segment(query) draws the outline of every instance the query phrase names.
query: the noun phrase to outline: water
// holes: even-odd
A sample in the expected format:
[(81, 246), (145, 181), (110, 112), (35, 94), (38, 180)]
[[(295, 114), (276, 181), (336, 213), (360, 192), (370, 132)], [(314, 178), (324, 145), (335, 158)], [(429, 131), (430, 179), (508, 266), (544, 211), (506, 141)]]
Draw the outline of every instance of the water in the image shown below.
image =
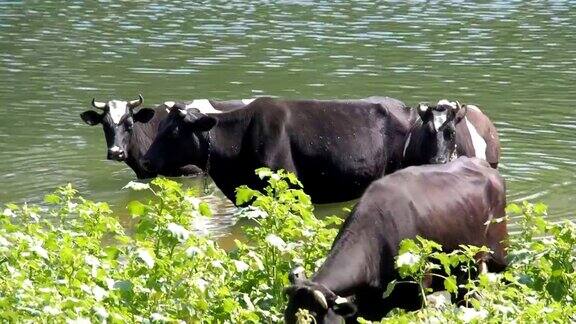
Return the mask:
[[(375, 4), (370, 1), (237, 1), (196, 3), (181, 1), (159, 4), (146, 1), (126, 2), (41, 1), (37, 2), (0, 2), (0, 202), (41, 202), (43, 195), (70, 181), (89, 199), (110, 201), (118, 210), (139, 194), (119, 190), (135, 176), (124, 164), (105, 161), (105, 142), (101, 127), (89, 127), (81, 122), (79, 114), (90, 107), (90, 99), (133, 98), (142, 93), (148, 106), (170, 99), (191, 99), (198, 98), (235, 99), (266, 95), (294, 98), (359, 98), (374, 95), (388, 95), (412, 104), (446, 98), (478, 104), (498, 126), (503, 148), (500, 170), (507, 180), (509, 201), (530, 200), (543, 201), (550, 205), (552, 217), (562, 219), (573, 216), (576, 188), (576, 2), (562, 1), (422, 2)], [(231, 206), (216, 193), (207, 198), (218, 212), (213, 225), (215, 231), (226, 231), (233, 222)], [(341, 209), (337, 206), (321, 207), (327, 213)], [(201, 180), (191, 179), (184, 181), (201, 186)]]

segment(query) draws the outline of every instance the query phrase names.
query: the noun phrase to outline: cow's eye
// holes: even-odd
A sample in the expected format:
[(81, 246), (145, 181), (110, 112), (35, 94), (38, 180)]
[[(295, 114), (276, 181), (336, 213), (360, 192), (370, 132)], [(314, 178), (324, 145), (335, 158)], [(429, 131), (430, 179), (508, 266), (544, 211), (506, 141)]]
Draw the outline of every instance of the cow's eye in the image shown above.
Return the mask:
[(125, 127), (130, 130), (132, 129), (133, 125), (133, 119), (131, 118), (127, 118), (124, 123)]
[(175, 127), (170, 134), (172, 138), (176, 138), (178, 135), (179, 131), (179, 127)]
[(454, 139), (455, 135), (455, 130), (451, 129), (448, 129), (444, 131), (444, 136), (445, 140), (450, 141)]

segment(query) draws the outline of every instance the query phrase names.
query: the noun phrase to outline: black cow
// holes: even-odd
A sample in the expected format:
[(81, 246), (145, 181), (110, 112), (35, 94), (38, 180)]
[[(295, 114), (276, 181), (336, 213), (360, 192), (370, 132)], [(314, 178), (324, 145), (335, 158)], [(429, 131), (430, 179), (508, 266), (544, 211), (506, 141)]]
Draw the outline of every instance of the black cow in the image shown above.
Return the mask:
[(395, 279), (401, 280), (395, 266), (395, 258), (398, 254), (399, 244), (402, 240), (418, 236), (441, 243), (445, 252), (453, 251), (461, 244), (489, 247), (495, 253), (478, 256), (480, 264), (493, 272), (502, 271), (506, 265), (505, 241), (507, 237), (507, 226), (505, 221), (499, 223), (490, 221), (505, 216), (506, 197), (504, 179), (487, 162), (476, 158), (461, 157), (449, 163), (437, 165), (414, 166), (398, 171), (375, 182), (368, 188), (339, 232), (324, 263), (309, 281), (296, 272), (290, 277), (294, 284), (286, 289), (289, 300), (285, 315), (286, 322), (294, 324), (296, 311), (300, 308), (309, 310), (316, 317), (316, 323), (334, 323), (347, 316), (347, 321), (353, 321), (358, 315), (373, 321), (382, 318), (389, 310), (398, 307), (413, 311), (421, 307), (421, 299), (417, 285), (399, 284), (388, 298), (382, 299), (388, 283)]
[[(103, 111), (102, 113), (90, 110), (81, 113), (81, 119), (89, 125), (102, 124), (108, 148), (107, 159), (124, 162), (133, 169), (139, 179), (155, 177), (158, 173), (145, 170), (142, 166), (142, 159), (157, 134), (159, 123), (168, 115), (167, 109), (177, 104), (173, 102), (168, 102), (153, 109), (149, 108), (140, 108), (137, 112), (133, 110), (142, 104), (143, 98), (139, 94), (139, 99), (131, 101), (111, 100), (105, 103), (92, 100), (92, 106)], [(252, 100), (216, 101), (209, 101), (205, 99), (201, 99), (190, 102), (182, 103), (188, 107), (194, 107), (206, 112), (217, 113), (242, 108)], [(161, 174), (169, 176), (192, 175), (202, 173), (202, 170), (192, 165), (188, 165), (175, 169), (169, 170)]]
[(433, 163), (444, 163), (459, 156), (477, 157), (488, 161), (493, 168), (497, 168), (500, 156), (500, 145), (497, 130), (488, 117), (481, 112), (479, 108), (473, 105), (466, 105), (462, 106), (457, 102), (450, 102), (446, 100), (440, 100), (436, 106), (430, 106), (426, 104), (420, 104), (419, 107), (413, 109), (411, 120), (412, 127), (405, 144), (403, 166), (418, 165)]
[(405, 139), (409, 126), (408, 121), (409, 111), (401, 101), (385, 97), (375, 97), (364, 100), (336, 101), (298, 100), (292, 101), (261, 97), (257, 99), (244, 109), (221, 114), (204, 114), (195, 109), (183, 109), (173, 108), (168, 117), (163, 121), (158, 134), (145, 157), (148, 161), (146, 167), (154, 172), (176, 169), (184, 165), (193, 164), (207, 170), (216, 184), (229, 199), (233, 200), (235, 188), (244, 184), (255, 187), (261, 186), (261, 181), (253, 174), (256, 168), (265, 166), (274, 169), (284, 169), (294, 172), (302, 182), (305, 190), (312, 198), (314, 202), (323, 203), (350, 200), (358, 197), (372, 181), (399, 168)]

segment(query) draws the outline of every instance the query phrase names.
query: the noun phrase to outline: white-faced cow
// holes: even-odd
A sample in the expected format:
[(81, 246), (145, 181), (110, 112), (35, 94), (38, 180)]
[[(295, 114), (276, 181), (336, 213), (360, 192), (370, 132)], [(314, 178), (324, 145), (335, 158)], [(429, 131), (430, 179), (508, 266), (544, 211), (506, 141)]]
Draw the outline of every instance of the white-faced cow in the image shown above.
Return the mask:
[(497, 130), (488, 117), (481, 112), (479, 108), (473, 105), (466, 105), (462, 106), (457, 102), (453, 102), (443, 99), (438, 102), (436, 106), (421, 104), (414, 110), (412, 118), (412, 127), (405, 144), (403, 166), (418, 165), (433, 163), (444, 163), (458, 156), (476, 157), (488, 161), (493, 168), (497, 168), (500, 156), (500, 145)]
[(350, 200), (358, 197), (372, 181), (399, 168), (405, 139), (409, 126), (407, 116), (410, 112), (401, 101), (385, 97), (343, 101), (296, 100), (292, 101), (261, 97), (243, 109), (221, 114), (205, 114), (196, 109), (181, 109), (176, 106), (162, 122), (157, 136), (145, 157), (147, 161), (145, 167), (154, 172), (176, 169), (184, 165), (193, 164), (207, 171), (216, 184), (229, 199), (234, 200), (235, 188), (244, 184), (255, 187), (261, 186), (261, 180), (253, 174), (255, 169), (264, 166), (274, 169), (285, 169), (295, 173), (302, 182), (305, 190), (312, 198), (314, 202), (323, 203)]
[(441, 243), (445, 252), (453, 251), (461, 244), (489, 247), (494, 252), (477, 255), (478, 267), (494, 272), (502, 271), (506, 265), (506, 252), (507, 226), (505, 221), (497, 222), (491, 221), (505, 216), (506, 197), (504, 179), (487, 162), (476, 158), (461, 157), (449, 163), (436, 165), (414, 166), (396, 172), (372, 183), (366, 191), (340, 230), (324, 263), (308, 281), (301, 271), (294, 271), (290, 277), (293, 285), (284, 290), (289, 297), (284, 319), (289, 323), (295, 323), (295, 313), (300, 309), (307, 309), (316, 319), (315, 323), (339, 323), (344, 319), (353, 323), (358, 315), (370, 320), (379, 320), (395, 307), (414, 311), (422, 306), (418, 286), (407, 284), (396, 285), (390, 296), (382, 298), (388, 283), (395, 279), (401, 280), (395, 266), (395, 258), (398, 254), (399, 244), (404, 239), (412, 239), (418, 236)]
[[(111, 100), (107, 102), (99, 102), (92, 99), (92, 106), (97, 109), (102, 110), (102, 114), (92, 110), (85, 111), (81, 115), (82, 120), (89, 125), (102, 124), (108, 148), (107, 159), (124, 162), (133, 169), (139, 179), (155, 177), (158, 173), (145, 170), (142, 166), (142, 159), (157, 134), (159, 124), (168, 114), (167, 109), (178, 103), (171, 101), (153, 108), (140, 108), (137, 112), (133, 111), (142, 104), (143, 99), (140, 94), (138, 99), (130, 101), (116, 100)], [(212, 113), (217, 113), (241, 108), (247, 105), (252, 99), (225, 101), (211, 101), (204, 99), (201, 99), (179, 104)], [(201, 169), (191, 165), (186, 165), (176, 169), (169, 170), (161, 174), (169, 176), (192, 175), (202, 173)]]

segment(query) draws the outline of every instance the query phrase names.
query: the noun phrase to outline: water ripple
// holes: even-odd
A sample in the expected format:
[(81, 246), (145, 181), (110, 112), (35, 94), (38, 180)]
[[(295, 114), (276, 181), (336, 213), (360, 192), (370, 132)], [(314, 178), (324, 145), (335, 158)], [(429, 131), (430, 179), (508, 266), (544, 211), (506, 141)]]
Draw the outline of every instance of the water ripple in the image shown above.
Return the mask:
[[(101, 128), (84, 126), (77, 115), (89, 107), (91, 98), (133, 97), (143, 92), (146, 106), (171, 98), (211, 98), (230, 99), (262, 95), (317, 98), (356, 98), (374, 95), (387, 95), (399, 98), (410, 104), (448, 97), (479, 105), (496, 122), (503, 145), (501, 171), (508, 181), (509, 201), (525, 199), (546, 201), (557, 218), (568, 217), (574, 204), (576, 164), (576, 114), (573, 108), (576, 96), (576, 13), (571, 2), (520, 2), (498, 1), (486, 3), (464, 1), (436, 2), (418, 1), (391, 5), (369, 1), (267, 1), (203, 2), (174, 1), (169, 3), (96, 2), (88, 3), (44, 1), (31, 6), (18, 1), (0, 3), (0, 201), (41, 201), (41, 196), (58, 185), (71, 181), (91, 198), (111, 201), (119, 209), (133, 196), (118, 189), (134, 177), (125, 165), (105, 161), (105, 146)], [(217, 195), (209, 198), (218, 215), (212, 228), (226, 232), (234, 221), (229, 208), (220, 205), (222, 198)]]

